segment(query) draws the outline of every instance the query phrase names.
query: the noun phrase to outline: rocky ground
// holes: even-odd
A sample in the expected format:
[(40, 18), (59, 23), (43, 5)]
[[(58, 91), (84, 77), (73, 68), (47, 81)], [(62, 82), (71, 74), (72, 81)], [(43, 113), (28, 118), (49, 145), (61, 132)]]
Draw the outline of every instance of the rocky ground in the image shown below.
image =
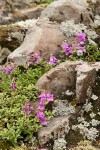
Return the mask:
[[(35, 86), (39, 88), (42, 91), (48, 92), (53, 94), (55, 98), (54, 104), (49, 106), (54, 112), (54, 117), (50, 121), (47, 126), (40, 128), (37, 134), (36, 138), (33, 137), (28, 144), (23, 142), (21, 147), (11, 148), (11, 150), (66, 150), (100, 150), (100, 56), (100, 0), (59, 0), (55, 1), (50, 4), (44, 9), (44, 5), (39, 5), (41, 1), (29, 0), (31, 1), (15, 0), (1, 0), (0, 7), (0, 64), (1, 66), (8, 63), (13, 63), (18, 66), (27, 64), (27, 57), (31, 51), (38, 53), (40, 53), (41, 57), (44, 61), (48, 61), (51, 55), (56, 57), (59, 61), (58, 65), (56, 65), (38, 79)], [(94, 56), (94, 50), (91, 55), (88, 51), (86, 57), (89, 57), (85, 61), (77, 59), (74, 61), (71, 57), (71, 59), (63, 62), (64, 58), (62, 56), (62, 43), (67, 41), (71, 44), (74, 40), (74, 34), (82, 33), (80, 32), (85, 32), (87, 36), (86, 44), (94, 44), (98, 45), (98, 51)], [(41, 149), (37, 148), (37, 144), (39, 148)]]

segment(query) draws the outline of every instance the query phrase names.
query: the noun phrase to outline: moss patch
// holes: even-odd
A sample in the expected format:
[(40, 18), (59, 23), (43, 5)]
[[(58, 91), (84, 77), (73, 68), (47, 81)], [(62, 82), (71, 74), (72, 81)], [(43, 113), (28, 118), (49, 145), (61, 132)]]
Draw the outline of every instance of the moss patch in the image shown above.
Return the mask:
[(21, 43), (16, 39), (10, 37), (11, 33), (18, 32), (25, 33), (25, 29), (21, 29), (23, 28), (16, 25), (2, 25), (4, 26), (0, 26), (0, 43), (1, 47), (7, 47), (9, 50), (13, 51), (15, 49), (19, 46), (20, 46)]

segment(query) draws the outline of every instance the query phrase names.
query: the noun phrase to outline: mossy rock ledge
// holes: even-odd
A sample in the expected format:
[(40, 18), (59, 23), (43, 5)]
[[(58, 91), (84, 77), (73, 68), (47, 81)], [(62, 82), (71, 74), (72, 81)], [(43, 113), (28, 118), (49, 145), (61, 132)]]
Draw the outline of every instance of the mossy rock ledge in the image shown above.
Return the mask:
[(27, 30), (25, 28), (21, 28), (23, 27), (16, 25), (18, 24), (13, 24), (9, 25), (1, 25), (0, 28), (0, 64), (2, 64), (6, 62), (6, 59), (8, 55), (18, 47), (20, 46), (20, 45), (23, 41)]

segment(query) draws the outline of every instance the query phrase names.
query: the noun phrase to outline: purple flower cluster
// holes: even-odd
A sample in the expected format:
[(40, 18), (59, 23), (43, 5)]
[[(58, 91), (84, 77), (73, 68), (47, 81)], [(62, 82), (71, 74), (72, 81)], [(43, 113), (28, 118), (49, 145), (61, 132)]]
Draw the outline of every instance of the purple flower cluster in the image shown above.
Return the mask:
[(22, 107), (22, 110), (26, 113), (24, 114), (28, 115), (35, 110), (33, 108), (32, 106), (31, 108), (32, 102), (27, 102), (26, 101), (25, 106)]
[[(6, 75), (8, 75), (12, 73), (14, 68), (14, 66), (7, 66), (9, 67), (0, 68), (0, 71), (4, 71)], [(11, 84), (10, 83), (10, 88), (15, 91), (17, 88), (16, 83), (14, 77)]]
[(86, 34), (84, 33), (78, 33), (80, 34), (75, 34), (74, 36), (80, 44), (84, 44), (84, 43), (86, 39)]
[(11, 67), (7, 66), (9, 67), (0, 68), (0, 71), (5, 71), (6, 76), (7, 75), (11, 73), (12, 73), (12, 72), (14, 68), (15, 67)]
[(8, 74), (12, 73), (12, 72), (14, 68), (12, 67), (6, 67), (3, 69), (7, 72), (5, 73)]
[(47, 123), (45, 115), (42, 111), (37, 111), (37, 117), (41, 122), (42, 125), (47, 125)]
[(3, 71), (4, 69), (5, 68), (0, 68), (0, 71)]
[(29, 57), (28, 61), (32, 63), (35, 62), (33, 63), (38, 63), (40, 60), (40, 54), (38, 53), (33, 52), (35, 51), (31, 51)]
[(75, 49), (83, 52), (86, 52), (85, 46), (81, 46), (77, 44), (72, 44), (72, 49), (75, 50)]
[(49, 63), (51, 65), (53, 65), (57, 64), (58, 60), (55, 56), (52, 55), (50, 58)]
[(76, 40), (76, 43), (75, 43), (71, 45), (69, 45), (69, 44), (65, 42), (61, 45), (64, 51), (64, 52), (66, 55), (67, 56), (71, 54), (76, 51), (85, 52), (86, 50), (84, 45), (86, 38), (86, 34), (85, 33), (81, 33), (79, 34), (75, 34), (74, 36)]
[(38, 97), (40, 100), (40, 101), (39, 105), (38, 110), (43, 111), (45, 106), (45, 102), (46, 100), (49, 101), (49, 102), (54, 100), (53, 94), (49, 94), (49, 93), (42, 92)]
[(51, 100), (51, 102), (55, 100), (54, 99), (53, 94), (43, 92), (37, 97), (41, 100), (40, 101), (38, 108), (37, 114), (37, 118), (41, 121), (42, 125), (47, 125), (47, 120), (46, 122), (45, 114), (43, 113), (45, 106), (45, 101), (46, 101), (50, 102)]
[[(37, 118), (39, 119), (42, 125), (47, 125), (47, 123), (46, 118), (44, 113), (45, 105), (45, 101), (48, 101), (49, 102), (54, 100), (53, 94), (49, 94), (49, 93), (42, 92), (38, 97), (40, 100), (40, 102), (37, 109), (36, 114)], [(22, 110), (26, 113), (24, 114), (28, 115), (34, 111), (34, 108), (30, 106), (32, 106), (32, 102), (27, 102), (26, 101), (25, 106), (22, 107)]]
[[(32, 63), (38, 63), (40, 60), (40, 53), (36, 53), (33, 51), (31, 51), (28, 57), (26, 65), (26, 69), (28, 70), (29, 64)], [(52, 55), (50, 58), (48, 63), (51, 65), (53, 65), (57, 64), (58, 60), (55, 56)]]
[(10, 84), (10, 88), (15, 91), (17, 89), (16, 82), (14, 81)]
[(64, 42), (62, 45), (62, 47), (64, 51), (64, 52), (67, 56), (72, 53), (73, 48), (71, 47), (73, 46), (69, 46), (69, 44)]

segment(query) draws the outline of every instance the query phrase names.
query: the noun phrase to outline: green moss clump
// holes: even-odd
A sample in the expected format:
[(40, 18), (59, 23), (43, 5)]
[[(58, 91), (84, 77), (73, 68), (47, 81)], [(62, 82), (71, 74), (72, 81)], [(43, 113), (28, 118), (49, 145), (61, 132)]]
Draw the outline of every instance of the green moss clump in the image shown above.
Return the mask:
[(6, 47), (11, 51), (12, 51), (18, 47), (18, 45), (19, 47), (21, 43), (19, 43), (21, 42), (16, 39), (11, 39), (9, 42), (10, 34), (14, 32), (20, 32), (18, 31), (22, 32), (26, 32), (24, 28), (23, 30), (21, 26), (20, 28), (19, 26), (15, 24), (11, 24), (9, 25), (1, 25), (0, 28), (0, 43), (1, 47)]

